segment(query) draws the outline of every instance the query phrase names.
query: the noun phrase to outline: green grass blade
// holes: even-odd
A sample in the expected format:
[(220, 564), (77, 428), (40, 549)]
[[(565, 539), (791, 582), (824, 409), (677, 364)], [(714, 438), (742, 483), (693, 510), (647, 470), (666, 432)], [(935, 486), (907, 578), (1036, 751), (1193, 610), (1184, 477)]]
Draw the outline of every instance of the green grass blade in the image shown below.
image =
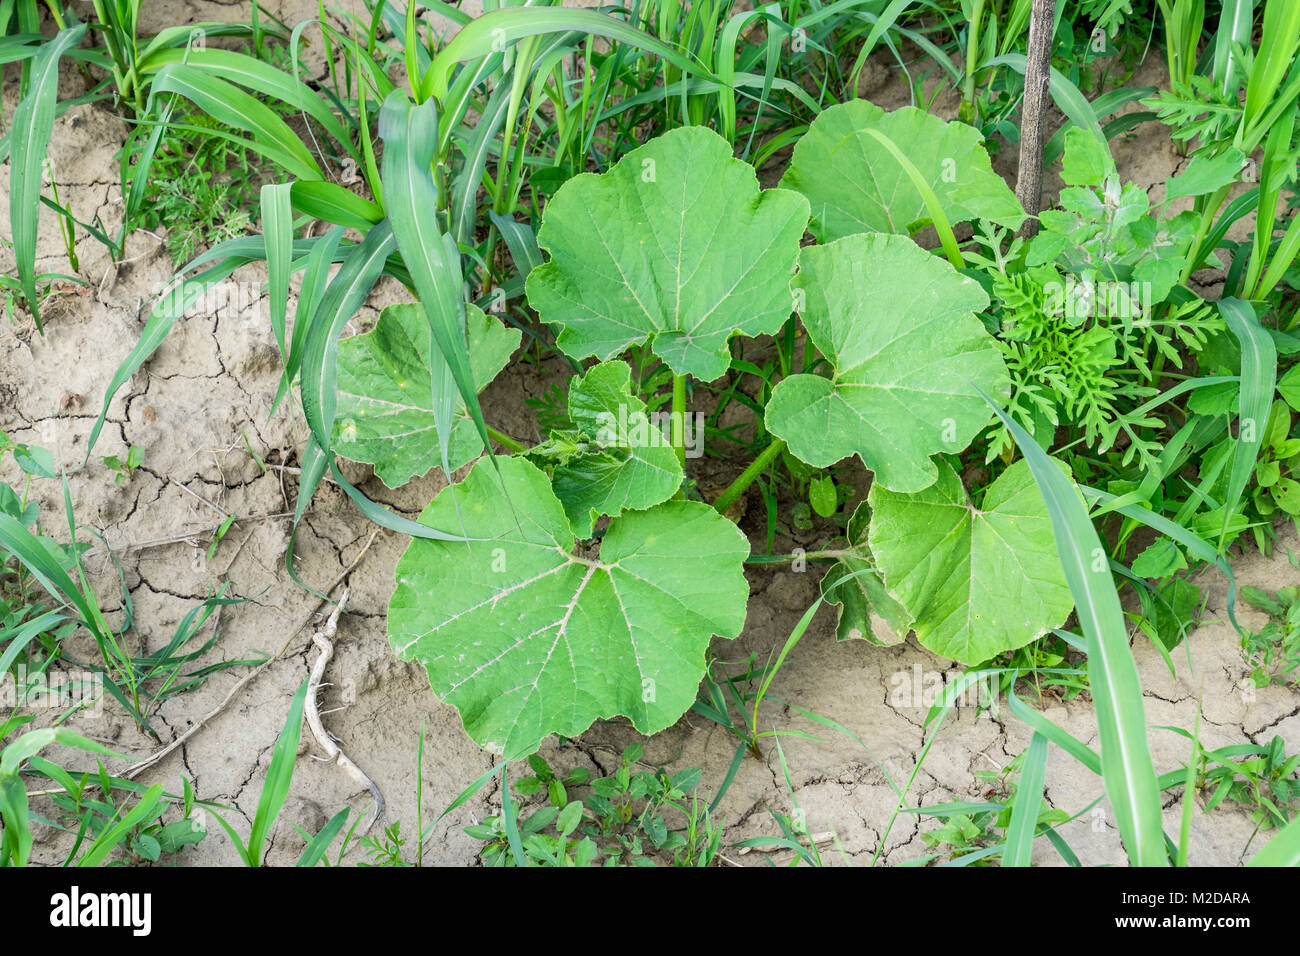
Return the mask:
[(1030, 865), (1031, 853), (1044, 788), (1048, 750), (1048, 740), (1042, 735), (1036, 732), (1032, 737), (1023, 763), (1010, 818), (1002, 860), (1003, 867), (1024, 867)]
[[(242, 265), (266, 256), (261, 236), (253, 240), (238, 239), (219, 244), (181, 270), (172, 286), (164, 292), (154, 307), (137, 343), (116, 371), (106, 391), (102, 409), (90, 433), (86, 454), (88, 460), (101, 431), (113, 398), (117, 392), (158, 348), (176, 321), (189, 310), (209, 287), (226, 278)], [(213, 257), (223, 261), (189, 279), (179, 279), (187, 272)]]
[(1136, 665), (1129, 646), (1122, 611), (1107, 557), (1076, 487), (1063, 470), (1043, 451), (1026, 431), (1003, 412), (982, 389), (980, 393), (1011, 432), (1047, 504), (1058, 551), (1088, 646), (1088, 673), (1099, 728), (1102, 776), (1125, 848), (1134, 866), (1161, 866), (1167, 863), (1162, 825), (1160, 796), (1148, 745), (1144, 702)]
[(1238, 591), (1231, 566), (1213, 546), (1178, 523), (1141, 506), (1132, 504), (1121, 504), (1117, 496), (1086, 486), (1079, 486), (1086, 500), (1099, 502), (1106, 506), (1103, 510), (1112, 510), (1141, 522), (1184, 546), (1189, 553), (1202, 560), (1215, 565), (1228, 579), (1229, 588), (1226, 600), (1226, 609), (1232, 626), (1240, 634), (1242, 630), (1235, 617), (1235, 604)]
[(934, 227), (939, 236), (949, 262), (957, 269), (963, 269), (965, 264), (950, 223), (937, 196), (926, 179), (908, 157), (887, 135), (873, 128), (866, 128), (862, 131), (880, 142), (898, 163), (922, 197)]
[(338, 226), (323, 236), (312, 239), (297, 300), (295, 319), (284, 370), (272, 408), (272, 415), (297, 376), (310, 326), (326, 287), (329, 268), (334, 259), (345, 228)]
[(419, 90), (421, 102), (431, 97), (441, 101), (447, 94), (451, 75), (457, 63), (477, 59), (502, 50), (506, 46), (526, 37), (555, 32), (576, 31), (602, 37), (653, 53), (684, 72), (718, 80), (680, 50), (621, 20), (595, 11), (559, 8), (516, 7), (491, 11), (467, 24), (436, 56), (422, 79)]
[[(130, 220), (138, 215), (146, 196), (152, 164), (163, 137), (169, 126), (176, 98), (174, 94), (167, 97), (139, 151), (135, 156), (134, 167), (129, 165), (135, 151), (132, 142), (144, 135), (145, 125), (139, 126), (130, 136), (122, 151), (120, 174), (123, 183), (130, 182), (125, 204), (126, 210), (125, 219)], [(155, 115), (154, 97), (151, 91), (146, 108), (146, 116), (142, 118), (142, 123), (148, 123)]]
[(1213, 77), (1221, 94), (1226, 95), (1232, 91), (1232, 67), (1236, 54), (1233, 50), (1234, 45), (1249, 48), (1254, 9), (1254, 0), (1224, 0), (1214, 41)]
[(10, 865), (26, 866), (33, 840), (28, 824), (28, 794), (19, 773), (22, 764), (45, 747), (55, 743), (93, 753), (117, 757), (124, 756), (65, 727), (36, 729), (21, 736), (0, 751), (0, 823), (4, 824), (0, 832), (0, 866)]
[(520, 868), (529, 866), (528, 859), (523, 849), (516, 808), (510, 793), (510, 786), (507, 771), (503, 763), (501, 792), (502, 798), (502, 816), (508, 842), (515, 865)]
[(310, 116), (340, 145), (355, 159), (360, 159), (351, 136), (323, 99), (306, 84), (287, 73), (242, 53), (215, 49), (189, 50), (188, 57), (183, 50), (168, 50), (153, 57), (143, 71), (145, 76), (167, 64), (184, 60), (189, 66), (218, 78), (271, 97)]
[(491, 220), (503, 237), (519, 275), (526, 276), (544, 261), (532, 227), (529, 223), (519, 222), (512, 217), (489, 211)]
[(325, 451), (321, 449), (313, 435), (308, 435), (300, 463), (299, 484), (295, 508), (294, 521), (295, 528), (300, 521), (312, 496), (329, 467), (329, 458)]
[[(491, 448), (470, 367), (464, 328), (464, 307), (459, 253), (453, 240), (439, 230), (435, 211), (441, 208), (439, 192), (430, 171), (438, 135), (436, 104), (431, 101), (414, 108), (405, 94), (396, 90), (382, 105), (379, 133), (386, 143), (381, 166), (385, 193), (396, 243), (410, 275), (430, 328), (431, 354), (440, 354), (444, 362), (430, 361), (431, 383), (435, 416), (444, 472), (450, 477), (449, 457), (450, 425), (457, 390), (470, 413), (485, 448)], [(448, 370), (454, 382), (446, 380)]]
[[(304, 346), (301, 370), (301, 396), (305, 417), (316, 445), (328, 458), (330, 450), (337, 404), (337, 354), (338, 338), (346, 324), (364, 302), (382, 271), (386, 258), (396, 245), (391, 228), (385, 223), (372, 229), (363, 242), (354, 247), (325, 291), (311, 321)], [(316, 489), (302, 485), (299, 494), (299, 512)]]
[(456, 541), (479, 540), (442, 531), (404, 517), (368, 499), (345, 478), (334, 462), (330, 461), (329, 467), (335, 481), (346, 494), (369, 520), (385, 528), (413, 537), (437, 540)]
[(384, 220), (384, 211), (379, 205), (342, 187), (327, 181), (301, 180), (293, 183), (291, 197), (294, 208), (310, 217), (365, 232)]
[(308, 843), (296, 864), (297, 867), (314, 867), (325, 854), (333, 840), (346, 822), (350, 812), (349, 808), (345, 807), (329, 820), (317, 835)]
[(1241, 378), (1239, 405), (1239, 433), (1234, 449), (1227, 495), (1224, 505), (1224, 521), (1219, 543), (1219, 551), (1223, 549), (1229, 517), (1237, 507), (1254, 470), (1263, 441), (1276, 383), (1277, 363), (1276, 346), (1270, 335), (1260, 324), (1249, 303), (1230, 298), (1219, 301), (1219, 310), (1241, 347)]
[(297, 135), (274, 111), (233, 84), (181, 63), (174, 63), (163, 66), (153, 81), (152, 92), (173, 92), (183, 96), (222, 125), (250, 134), (242, 144), (282, 167), (295, 177), (307, 180), (319, 180), (324, 178), (322, 171)]
[(4, 824), (0, 832), (0, 867), (11, 866), (26, 867), (33, 841), (29, 825), (28, 796), (22, 780), (15, 775), (11, 777), (0, 776), (0, 823)]
[(77, 863), (77, 867), (90, 867), (99, 866), (107, 857), (127, 836), (134, 827), (149, 820), (155, 819), (161, 814), (157, 807), (163, 797), (163, 786), (155, 783), (142, 797), (137, 805), (122, 819), (101, 834), (92, 844), (86, 853)]
[(1248, 81), (1242, 126), (1248, 128), (1260, 117), (1279, 89), (1300, 43), (1300, 5), (1291, 0), (1267, 0), (1262, 20), (1260, 45), (1256, 51)]
[(493, 92), (474, 125), (464, 149), (464, 161), (451, 187), (448, 221), (451, 233), (459, 243), (471, 244), (477, 223), (479, 191), (482, 185), (488, 157), (495, 148), (500, 148), (497, 136), (509, 110), (512, 89), (511, 84), (502, 82)]
[(208, 809), (230, 838), (245, 866), (254, 866), (242, 839), (232, 825), (225, 820), (210, 804), (200, 801), (200, 805)]
[(1298, 817), (1272, 838), (1246, 865), (1253, 867), (1300, 867), (1300, 817)]
[(301, 729), (303, 711), (309, 682), (305, 680), (298, 689), (292, 701), (284, 728), (275, 745), (253, 822), (247, 847), (249, 859), (254, 867), (262, 864), (262, 849), (266, 838), (287, 797), (295, 766)]
[(13, 554), (51, 596), (76, 609), (82, 622), (89, 628), (96, 628), (97, 616), (72, 579), (43, 543), (17, 520), (9, 515), (0, 513), (0, 549)]
[(32, 64), (30, 89), (13, 113), (10, 200), (10, 217), (17, 269), (24, 296), (39, 330), (42, 329), (37, 301), (35, 265), (37, 230), (46, 153), (53, 129), (57, 93), (59, 61), (66, 50), (78, 44), (87, 28), (83, 24), (61, 31), (40, 49)]
[(0, 641), (7, 642), (4, 651), (0, 656), (0, 683), (4, 679), (17, 657), (32, 640), (40, 634), (52, 630), (65, 620), (61, 614), (50, 610), (8, 632), (0, 631)]
[[(1106, 156), (1110, 155), (1108, 142), (1101, 128), (1097, 113), (1081, 91), (1067, 78), (1053, 67), (1050, 71), (1050, 90), (1053, 100), (1070, 121), (1092, 133), (1106, 149)], [(985, 62), (984, 67), (1005, 65), (1023, 75), (1027, 68), (1025, 54), (1007, 53)]]
[(1102, 772), (1102, 763), (1097, 753), (1061, 727), (1030, 707), (1012, 691), (1008, 695), (1008, 703), (1011, 713), (1037, 734), (1041, 735), (1072, 756), (1091, 772), (1099, 776)]
[(260, 202), (263, 234), (265, 238), (269, 282), (270, 320), (282, 356), (287, 357), (286, 326), (290, 266), (293, 250), (293, 222), (290, 195), (293, 183), (280, 183), (263, 185), (260, 192)]
[(856, 90), (860, 72), (864, 69), (868, 57), (878, 40), (889, 30), (895, 26), (897, 20), (910, 4), (912, 0), (892, 0), (879, 16), (868, 34), (849, 74), (849, 88)]

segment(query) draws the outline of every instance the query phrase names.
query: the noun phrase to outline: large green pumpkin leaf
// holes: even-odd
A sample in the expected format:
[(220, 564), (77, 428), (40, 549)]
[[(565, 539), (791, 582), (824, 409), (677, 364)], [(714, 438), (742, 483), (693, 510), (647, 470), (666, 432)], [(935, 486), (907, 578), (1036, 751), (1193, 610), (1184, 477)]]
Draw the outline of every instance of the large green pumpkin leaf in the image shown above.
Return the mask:
[(753, 167), (734, 158), (728, 141), (705, 127), (674, 129), (626, 155), (607, 174), (582, 174), (563, 184), (546, 208), (537, 242), (552, 258), (528, 274), (526, 296), (543, 321), (561, 326), (557, 345), (571, 356), (610, 358), (633, 344), (651, 341), (654, 352), (678, 374), (690, 374), (707, 381), (723, 376), (730, 362), (726, 341), (735, 331), (750, 336), (776, 332), (793, 310), (789, 285), (808, 218), (808, 203), (798, 193), (776, 189), (761, 191)]
[[(335, 425), (335, 450), (349, 459), (373, 464), (377, 475), (389, 488), (397, 488), (441, 463), (431, 383), (428, 323), (417, 304), (398, 304), (384, 309), (373, 331), (341, 340), (338, 349), (338, 409)], [(469, 303), (465, 307), (471, 370), (476, 387), (481, 390), (501, 371), (520, 342), (521, 334)], [(482, 440), (462, 400), (457, 405), (448, 452), (453, 471), (483, 452)], [(445, 361), (440, 354), (432, 358), (443, 365), (446, 377)]]
[(592, 367), (583, 377), (573, 377), (569, 393), (570, 418), (590, 449), (573, 455), (555, 468), (552, 489), (563, 504), (575, 535), (589, 539), (595, 519), (602, 514), (616, 516), (624, 509), (642, 510), (669, 499), (680, 486), (684, 475), (674, 450), (659, 427), (649, 419), (644, 403), (630, 393), (630, 366), (619, 360)]
[(869, 233), (803, 249), (794, 289), (803, 302), (801, 316), (813, 343), (832, 365), (833, 378), (798, 373), (776, 386), (764, 414), (768, 429), (787, 442), (792, 454), (814, 467), (826, 467), (855, 452), (875, 474), (876, 483), (896, 491), (918, 491), (934, 482), (936, 473), (930, 454), (961, 452), (990, 418), (988, 407), (971, 384), (994, 394), (1007, 393), (1008, 373), (992, 338), (974, 313), (986, 307), (989, 300), (979, 285), (904, 237)]
[(522, 458), (499, 459), (500, 477), (482, 459), (460, 485), (442, 491), (419, 519), (433, 527), (460, 527), (454, 491), (469, 542), (455, 545), (415, 539), (399, 562), (388, 617), (389, 638), (399, 657), (424, 663), (435, 693), (459, 710), (468, 735), (494, 753), (530, 753), (548, 734), (579, 735), (597, 719), (625, 715), (645, 735), (667, 728), (690, 707), (705, 671), (704, 653), (713, 635), (734, 638), (744, 625), (748, 588), (743, 569), (749, 543), (734, 525), (700, 502), (672, 501), (613, 519), (595, 558), (576, 553), (573, 530), (543, 471)]
[(1020, 647), (1063, 623), (1074, 606), (1057, 552), (1050, 517), (1026, 462), (1017, 461), (989, 487), (979, 510), (972, 505), (956, 472), (944, 461), (936, 484), (914, 494), (898, 494), (876, 484), (867, 498), (873, 510), (868, 544), (883, 573), (888, 591), (910, 613), (918, 640), (937, 655), (976, 665), (1002, 652)]
[(885, 589), (882, 577), (868, 548), (869, 506), (863, 502), (855, 511), (846, 529), (849, 553), (839, 558), (826, 573), (820, 584), (822, 594), (828, 603), (837, 605), (837, 640), (864, 639), (874, 644), (886, 646), (902, 642), (911, 626), (911, 619), (904, 608), (890, 597)]
[(993, 170), (979, 132), (966, 124), (945, 121), (913, 106), (887, 112), (865, 100), (853, 100), (826, 109), (817, 117), (795, 147), (790, 166), (779, 185), (801, 192), (811, 201), (811, 233), (822, 243), (861, 232), (910, 233), (914, 224), (929, 217), (924, 200), (905, 170), (870, 130), (886, 136), (910, 159), (937, 196), (950, 223), (984, 218), (1016, 230), (1026, 217), (1014, 194)]

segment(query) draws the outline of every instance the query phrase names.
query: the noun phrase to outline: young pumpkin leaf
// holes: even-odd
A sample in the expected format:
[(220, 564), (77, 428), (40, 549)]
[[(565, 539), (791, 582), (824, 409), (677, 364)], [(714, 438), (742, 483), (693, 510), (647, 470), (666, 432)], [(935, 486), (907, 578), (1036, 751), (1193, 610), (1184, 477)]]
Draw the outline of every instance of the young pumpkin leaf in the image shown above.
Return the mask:
[(924, 197), (889, 150), (869, 130), (874, 130), (891, 140), (912, 162), (934, 190), (950, 223), (986, 219), (1016, 230), (1026, 217), (1018, 201), (1001, 177), (993, 171), (979, 131), (962, 123), (949, 123), (918, 108), (907, 107), (888, 113), (866, 100), (854, 100), (823, 110), (796, 145), (790, 166), (779, 186), (803, 193), (812, 206), (811, 232), (821, 243), (864, 232), (910, 234), (913, 224), (929, 216)]
[(826, 602), (837, 605), (837, 640), (864, 639), (871, 643), (886, 646), (901, 642), (911, 628), (912, 619), (901, 605), (888, 595), (876, 564), (867, 546), (870, 507), (865, 503), (858, 506), (846, 529), (849, 549), (856, 551), (856, 555), (840, 557), (820, 581), (820, 590)]
[(572, 357), (610, 358), (632, 345), (650, 341), (654, 351), (679, 375), (689, 374), (707, 382), (722, 376), (730, 365), (727, 341), (735, 331), (750, 336), (776, 332), (793, 309), (789, 285), (808, 217), (808, 203), (796, 193), (778, 189), (761, 191), (753, 167), (733, 158), (729, 143), (705, 127), (678, 128), (625, 155), (607, 174), (581, 174), (563, 184), (546, 208), (537, 241), (552, 259), (529, 274), (526, 285), (528, 299), (543, 321), (561, 326), (557, 345)]
[(914, 494), (897, 494), (876, 483), (867, 497), (873, 512), (868, 541), (890, 593), (911, 616), (919, 642), (938, 655), (973, 665), (1026, 644), (1065, 622), (1074, 605), (1057, 555), (1050, 516), (1024, 460), (1013, 465), (990, 486), (980, 509), (973, 507), (956, 472), (944, 461), (935, 485)]
[[(700, 502), (671, 501), (612, 519), (596, 559), (576, 554), (573, 530), (543, 471), (522, 458), (498, 459), (501, 486), (484, 459), (455, 490), (469, 542), (453, 545), (417, 539), (398, 562), (388, 618), (389, 638), (399, 658), (423, 662), (438, 697), (459, 709), (467, 734), (492, 753), (529, 753), (552, 732), (574, 737), (600, 718), (627, 715), (640, 733), (651, 734), (670, 726), (692, 705), (705, 670), (704, 654), (713, 635), (734, 638), (744, 625), (748, 587), (742, 569), (749, 545), (736, 526)], [(419, 520), (434, 527), (458, 527), (457, 504), (448, 488), (432, 501)], [(509, 500), (531, 503), (517, 515), (501, 505), (502, 487)]]
[[(430, 361), (444, 363), (440, 354), (430, 354), (427, 320), (417, 304), (402, 304), (386, 307), (372, 331), (343, 340), (338, 347), (338, 410), (335, 425), (335, 449), (349, 459), (374, 464), (376, 476), (393, 489), (441, 464), (431, 384)], [(471, 366), (476, 387), (482, 389), (499, 373), (519, 345), (521, 334), (470, 304), (465, 305)], [(457, 407), (449, 443), (449, 465), (454, 470), (483, 452), (483, 442), (462, 401)]]
[(553, 491), (562, 503), (576, 537), (590, 538), (595, 519), (601, 515), (617, 516), (623, 509), (642, 510), (669, 499), (681, 485), (684, 473), (675, 452), (659, 427), (650, 421), (645, 405), (630, 392), (630, 367), (620, 360), (595, 366), (582, 377), (573, 377), (569, 393), (570, 418), (581, 434), (600, 447), (570, 456), (556, 467), (553, 477)]
[(854, 236), (802, 250), (795, 291), (806, 302), (800, 313), (812, 342), (833, 365), (834, 378), (799, 373), (777, 384), (765, 413), (766, 428), (787, 442), (793, 455), (814, 467), (826, 467), (856, 452), (884, 487), (899, 492), (919, 491), (933, 483), (937, 474), (931, 454), (961, 452), (989, 420), (989, 411), (970, 383), (999, 394), (1008, 391), (1007, 371), (990, 335), (975, 314), (989, 305), (987, 296), (976, 282), (901, 236), (875, 234)]

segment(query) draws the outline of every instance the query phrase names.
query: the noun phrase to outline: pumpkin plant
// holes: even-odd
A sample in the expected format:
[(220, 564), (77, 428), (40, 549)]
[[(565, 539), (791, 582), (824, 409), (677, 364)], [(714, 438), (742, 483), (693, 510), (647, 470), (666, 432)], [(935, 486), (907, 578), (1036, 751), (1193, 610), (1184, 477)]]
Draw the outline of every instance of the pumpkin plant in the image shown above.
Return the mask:
[[(451, 537), (414, 539), (398, 564), (388, 630), (396, 654), (422, 663), (438, 696), (457, 707), (469, 736), (491, 751), (514, 756), (532, 752), (548, 734), (578, 735), (597, 719), (623, 715), (646, 735), (667, 728), (690, 707), (705, 672), (705, 653), (713, 637), (734, 638), (746, 621), (748, 540), (722, 512), (784, 450), (814, 469), (856, 456), (872, 474), (872, 493), (850, 521), (848, 540), (822, 585), (841, 608), (840, 636), (892, 642), (912, 631), (936, 653), (972, 664), (1023, 645), (1062, 624), (1072, 608), (1044, 502), (1022, 462), (972, 500), (952, 464), (992, 418), (982, 393), (1006, 396), (1010, 383), (1000, 352), (978, 315), (990, 304), (982, 285), (905, 234), (928, 223), (951, 235), (951, 220), (979, 217), (1014, 225), (1023, 217), (1010, 191), (993, 175), (974, 131), (908, 110), (892, 114), (860, 104), (827, 110), (813, 125), (781, 187), (765, 189), (724, 138), (701, 126), (673, 130), (630, 152), (604, 174), (580, 174), (561, 186), (546, 208), (536, 242), (549, 257), (526, 277), (527, 300), (574, 363), (595, 360), (569, 381), (567, 408), (539, 445), (479, 463), (431, 501), (419, 521)], [(340, 346), (335, 451), (373, 464), (380, 479), (395, 485), (440, 463), (432, 449), (443, 442), (427, 382), (439, 374), (415, 306), (392, 306), (373, 330)], [(689, 385), (735, 374), (734, 347), (780, 331), (796, 312), (810, 343), (802, 368), (777, 383), (761, 415), (770, 443), (711, 507), (686, 479), (682, 418)], [(519, 337), (492, 316), (467, 309), (465, 325), (479, 389), (503, 366)], [(650, 423), (624, 354), (668, 367), (674, 394), (668, 434)], [(859, 212), (831, 211), (826, 199), (836, 140), (856, 149)], [(453, 418), (448, 465), (463, 465), (483, 449), (464, 406)], [(942, 176), (948, 147), (971, 168), (954, 170), (969, 190), (926, 188), (925, 175)], [(890, 133), (906, 138), (906, 166)], [(801, 247), (809, 225), (822, 244)]]

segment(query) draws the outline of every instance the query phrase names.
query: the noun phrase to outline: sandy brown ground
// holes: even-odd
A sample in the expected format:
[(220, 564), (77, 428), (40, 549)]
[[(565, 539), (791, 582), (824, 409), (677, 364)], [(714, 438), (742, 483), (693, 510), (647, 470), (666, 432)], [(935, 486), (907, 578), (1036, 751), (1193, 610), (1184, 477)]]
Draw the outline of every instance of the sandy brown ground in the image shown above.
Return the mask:
[[(22, 321), (0, 324), (0, 428), (17, 440), (48, 446), (65, 469), (83, 541), (100, 533), (122, 568), (141, 634), (150, 650), (165, 644), (183, 614), (224, 582), (247, 602), (225, 610), (211, 661), (271, 654), (291, 635), (289, 650), (180, 750), (140, 778), (180, 792), (180, 775), (189, 776), (201, 798), (236, 806), (233, 825), (246, 834), (292, 694), (309, 673), (315, 599), (289, 579), (283, 560), (291, 526), (280, 514), (291, 509), (306, 428), (288, 404), (269, 416), (280, 368), (263, 301), (257, 315), (195, 313), (180, 321), (158, 353), (114, 398), (104, 432), (84, 469), (87, 436), (113, 372), (140, 335), (144, 304), (174, 269), (158, 238), (137, 232), (117, 270), (92, 238), (78, 239), (83, 274), (97, 289), (62, 296), (46, 305), (44, 336)], [(795, 795), (813, 833), (835, 831), (851, 863), (869, 862), (887, 828), (897, 799), (884, 774), (905, 782), (924, 742), (925, 705), (891, 706), (891, 692), (903, 675), (951, 669), (912, 641), (890, 649), (835, 641), (832, 611), (823, 609), (772, 687), (773, 696), (842, 723), (866, 746), (814, 725), (778, 702), (764, 706), (763, 728), (820, 734), (822, 741), (782, 738)], [(435, 699), (420, 668), (396, 661), (386, 641), (384, 612), (405, 538), (380, 531), (351, 576), (352, 593), (322, 702), (328, 726), (389, 799), (387, 818), (413, 835), (418, 812), (430, 821), (493, 761), (463, 734), (456, 712)], [(1157, 772), (1179, 768), (1188, 756), (1186, 740), (1156, 725), (1192, 726), (1199, 700), (1205, 747), (1284, 738), (1291, 753), (1300, 746), (1300, 701), (1292, 689), (1242, 690), (1246, 667), (1224, 613), (1225, 581), (1205, 572), (1208, 619), (1174, 655), (1175, 677), (1143, 636), (1135, 639)], [(974, 773), (1000, 770), (1028, 745), (1029, 731), (1004, 712), (1000, 720), (959, 707), (942, 729), (907, 798), (912, 805), (983, 798), (987, 786)], [(115, 156), (127, 127), (103, 109), (82, 106), (59, 119), (52, 149), (60, 192), (79, 218), (121, 222)], [(366, 812), (370, 801), (337, 767), (317, 761), (318, 747), (304, 736), (290, 798), (271, 840), (270, 863), (292, 864), (304, 845), (291, 823), (313, 832), (345, 804)], [(748, 625), (738, 640), (714, 647), (722, 659), (769, 658), (816, 596), (818, 573), (752, 568)], [(359, 556), (373, 529), (334, 485), (322, 485), (299, 532), (297, 571), (311, 585), (323, 588)], [(747, 757), (719, 810), (727, 843), (779, 832), (766, 808), (793, 809), (774, 746), (762, 761)], [(698, 716), (690, 715), (646, 744), (646, 765), (702, 768), (705, 794), (720, 785), (735, 748), (734, 737)], [(562, 370), (553, 358), (537, 366), (518, 362), (484, 394), (488, 421), (522, 439), (537, 437), (524, 397), (539, 394)], [(1239, 864), (1255, 829), (1245, 812), (1228, 806), (1193, 817), (1192, 864)], [(1165, 178), (1182, 162), (1159, 125), (1150, 124), (1112, 143), (1122, 172), (1160, 196)], [(500, 810), (495, 782), (430, 830), (425, 861), (472, 866), (478, 846), (460, 828)], [(622, 747), (640, 738), (626, 726), (600, 725), (562, 747), (552, 740), (542, 752), (558, 766), (611, 770)], [(161, 706), (154, 721), (165, 744), (219, 704), (244, 671), (234, 669)], [(1117, 833), (1105, 805), (1062, 829), (1084, 864), (1124, 863)], [(1052, 805), (1077, 813), (1100, 793), (1101, 782), (1053, 747), (1045, 795)], [(101, 717), (74, 717), (73, 726), (137, 760), (160, 747), (109, 703)], [(1234, 560), (1239, 583), (1274, 589), (1300, 579), (1282, 551), (1267, 559), (1253, 551)], [(883, 862), (900, 865), (927, 852), (918, 834), (936, 823), (903, 813), (885, 839)], [(150, 5), (153, 25), (246, 15), (244, 4), (169, 2)], [(434, 474), (394, 492), (370, 478), (365, 493), (412, 517), (444, 483)], [(1045, 713), (1095, 749), (1098, 735), (1088, 702), (1052, 703)], [(101, 541), (87, 563), (106, 611), (122, 606), (117, 572)], [(214, 823), (206, 840), (178, 856), (181, 864), (233, 864), (238, 857)], [(66, 541), (60, 486), (45, 480), (32, 486), (47, 528)], [(129, 483), (118, 486), (100, 458), (142, 445), (146, 462)], [(55, 222), (46, 209), (41, 219), (41, 271), (66, 271)], [(387, 283), (352, 324), (358, 332), (404, 290)], [(43, 863), (61, 860), (62, 836), (40, 827), (36, 857)], [(885, 77), (871, 95), (890, 108), (907, 103), (906, 86)], [(417, 735), (427, 727), (424, 805), (415, 807)], [(228, 513), (241, 517), (208, 561), (211, 532)], [(1062, 863), (1046, 841), (1037, 842), (1034, 861), (1048, 866)], [(1177, 832), (1178, 789), (1168, 792), (1166, 831)], [(1157, 56), (1139, 74), (1133, 82), (1158, 83)], [(1261, 627), (1265, 616), (1238, 606), (1243, 626)], [(316, 7), (295, 2), (284, 16), (292, 23)], [(6, 460), (0, 478), (17, 484), (20, 475)], [(13, 111), (13, 77), (4, 87), (4, 109)], [(727, 858), (745, 865), (763, 861), (731, 850)], [(77, 92), (80, 80), (68, 71), (62, 93)], [(1010, 176), (1014, 160), (1005, 150), (997, 166)], [(265, 275), (251, 268), (236, 278), (258, 283)], [(1294, 550), (1300, 543), (1289, 528), (1281, 541)], [(0, 169), (0, 192), (8, 190), (8, 165)], [(153, 543), (182, 533), (186, 542)], [(263, 472), (244, 443), (269, 466)], [(938, 109), (956, 112), (951, 96)], [(0, 227), (8, 236), (6, 203)]]

